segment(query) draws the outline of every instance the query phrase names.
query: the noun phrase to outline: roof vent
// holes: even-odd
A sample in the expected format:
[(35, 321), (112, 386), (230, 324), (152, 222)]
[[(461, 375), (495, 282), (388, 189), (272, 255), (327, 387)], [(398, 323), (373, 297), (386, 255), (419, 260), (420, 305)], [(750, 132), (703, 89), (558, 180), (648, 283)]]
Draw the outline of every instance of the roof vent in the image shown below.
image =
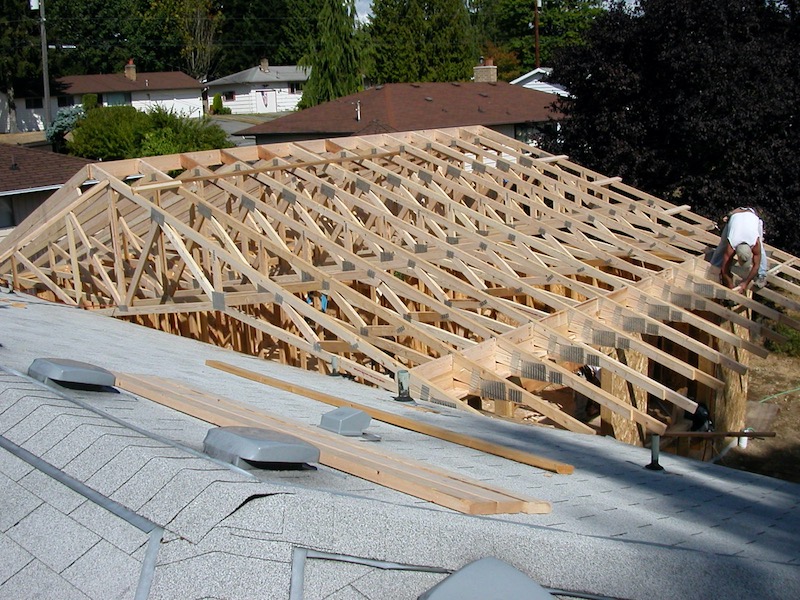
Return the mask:
[(253, 427), (227, 426), (209, 429), (204, 441), (204, 452), (210, 456), (242, 468), (252, 467), (269, 469), (292, 468), (300, 468), (306, 463), (319, 461), (320, 453), (318, 448), (306, 442), (288, 434), (272, 430)]
[(492, 598), (524, 598), (528, 600), (553, 600), (553, 596), (542, 587), (523, 573), (499, 559), (489, 557), (472, 562), (446, 578), (418, 597), (418, 600), (484, 600)]
[(371, 421), (371, 417), (364, 411), (348, 407), (341, 407), (322, 415), (320, 426), (321, 428), (344, 436), (361, 436)]
[(106, 369), (90, 364), (69, 359), (49, 358), (38, 358), (33, 361), (28, 370), (29, 376), (48, 385), (52, 382), (68, 387), (79, 387), (87, 389), (102, 388), (116, 385), (116, 376)]

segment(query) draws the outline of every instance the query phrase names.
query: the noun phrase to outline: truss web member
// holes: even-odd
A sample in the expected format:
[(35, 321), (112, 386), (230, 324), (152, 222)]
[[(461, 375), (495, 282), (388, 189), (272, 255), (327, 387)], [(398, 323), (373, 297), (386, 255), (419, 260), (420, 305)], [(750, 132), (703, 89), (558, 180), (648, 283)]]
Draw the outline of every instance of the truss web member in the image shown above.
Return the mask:
[(734, 288), (733, 284), (732, 267), (735, 260), (749, 271), (736, 288), (737, 292), (744, 293), (752, 282), (756, 288), (762, 287), (766, 284), (767, 264), (767, 256), (762, 244), (763, 236), (763, 222), (753, 208), (737, 208), (728, 215), (727, 222), (722, 232), (720, 242), (711, 259), (711, 265), (720, 268), (720, 280), (727, 288)]

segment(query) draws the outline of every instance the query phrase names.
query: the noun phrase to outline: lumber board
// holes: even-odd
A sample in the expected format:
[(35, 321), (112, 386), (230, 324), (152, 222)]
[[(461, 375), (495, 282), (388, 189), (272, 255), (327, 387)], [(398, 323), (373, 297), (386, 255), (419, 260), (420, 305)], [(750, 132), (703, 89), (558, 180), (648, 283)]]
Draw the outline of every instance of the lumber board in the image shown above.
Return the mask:
[(314, 400), (338, 407), (350, 407), (363, 411), (376, 420), (433, 437), (532, 466), (560, 474), (572, 474), (575, 466), (543, 457), (455, 432), (398, 415), (339, 398), (335, 396), (273, 378), (221, 361), (207, 360), (205, 364), (210, 367), (273, 387), (302, 395)]
[(233, 425), (268, 428), (288, 433), (317, 447), (320, 452), (320, 463), (330, 467), (466, 514), (504, 514), (513, 513), (544, 514), (551, 510), (549, 502), (525, 497), (416, 461), (387, 453), (334, 434), (273, 415), (259, 409), (164, 378), (116, 372), (116, 386), (129, 392), (219, 426)]

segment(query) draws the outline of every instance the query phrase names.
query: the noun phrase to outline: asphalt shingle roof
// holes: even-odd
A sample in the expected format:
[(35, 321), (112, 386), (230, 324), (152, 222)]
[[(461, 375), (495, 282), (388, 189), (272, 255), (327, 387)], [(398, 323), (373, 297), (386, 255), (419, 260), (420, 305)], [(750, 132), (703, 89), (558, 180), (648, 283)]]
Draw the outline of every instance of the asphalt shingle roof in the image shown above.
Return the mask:
[(128, 79), (123, 73), (67, 76), (58, 79), (59, 87), (58, 92), (63, 95), (67, 94), (76, 95), (91, 93), (136, 92), (151, 90), (162, 90), (195, 89), (199, 92), (202, 86), (199, 82), (183, 72), (176, 71), (174, 72), (138, 72), (135, 80)]
[(48, 151), (4, 144), (0, 144), (0, 193), (11, 192), (61, 185), (71, 178), (84, 166), (93, 162), (86, 159), (60, 154)]
[(364, 135), (374, 133), (430, 129), (474, 125), (492, 126), (531, 122), (545, 122), (558, 115), (551, 108), (555, 98), (551, 95), (502, 82), (490, 83), (399, 83), (382, 85), (328, 102), (240, 131), (237, 135), (310, 134)]
[[(580, 590), (618, 598), (797, 598), (800, 594), (800, 485), (663, 454), (664, 473), (645, 470), (650, 452), (609, 439), (485, 418), (437, 406), (426, 412), (410, 410), (387, 392), (273, 363), (95, 314), (0, 290), (0, 437), (52, 466), (65, 477), (95, 490), (97, 497), (87, 497), (5, 447), (0, 450), (0, 597), (83, 598), (170, 598), (354, 598), (412, 600), (467, 563), (489, 555), (504, 561), (549, 588)], [(575, 464), (574, 475), (558, 475), (375, 421), (367, 429), (381, 436), (380, 447), (495, 485), (551, 501), (551, 514), (475, 516), (460, 514), (320, 465), (316, 471), (242, 471), (202, 456), (202, 443), (208, 424), (127, 393), (47, 387), (23, 375), (34, 358), (55, 356), (85, 361), (108, 369), (167, 377), (315, 426), (330, 407), (296, 394), (234, 377), (204, 366), (207, 359), (220, 360), (355, 401)], [(153, 526), (137, 526), (113, 506), (121, 506)]]

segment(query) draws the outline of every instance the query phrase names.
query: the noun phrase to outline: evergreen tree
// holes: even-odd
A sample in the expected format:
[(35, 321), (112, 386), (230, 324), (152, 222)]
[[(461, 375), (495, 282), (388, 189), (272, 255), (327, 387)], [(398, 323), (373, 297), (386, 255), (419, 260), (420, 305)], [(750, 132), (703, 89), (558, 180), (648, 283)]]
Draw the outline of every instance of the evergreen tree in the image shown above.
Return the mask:
[(356, 92), (361, 86), (361, 76), (356, 37), (356, 14), (354, 0), (323, 0), (318, 22), (317, 33), (310, 53), (299, 63), (311, 69), (299, 107), (306, 108)]
[(478, 58), (478, 52), (468, 10), (463, 0), (374, 0), (369, 30), (374, 56), (374, 70), (370, 77), (380, 83), (419, 81), (456, 81), (468, 79)]
[(426, 19), (425, 42), (424, 47), (427, 59), (427, 67), (424, 77), (425, 81), (459, 81), (469, 79), (477, 62), (479, 55), (466, 5), (464, 0), (429, 0), (426, 4)]
[(561, 101), (566, 116), (562, 146), (550, 148), (570, 154), (572, 159), (604, 173), (622, 176), (625, 182), (714, 218), (741, 204), (760, 207), (765, 218), (767, 242), (800, 254), (800, 237), (793, 225), (800, 216), (800, 184), (796, 175), (800, 170), (800, 135), (797, 122), (800, 106), (800, 27), (795, 3), (775, 3), (768, 0), (641, 0), (641, 11), (634, 12), (622, 1), (592, 26), (583, 45), (558, 54), (552, 78), (568, 88), (573, 97)]
[(425, 19), (421, 0), (374, 0), (369, 28), (374, 63), (370, 78), (379, 83), (422, 81), (427, 70), (424, 46), (421, 32), (425, 31)]
[(15, 94), (16, 84), (22, 79), (33, 79), (37, 75), (41, 76), (41, 47), (39, 33), (38, 14), (30, 10), (28, 0), (0, 0), (0, 71), (0, 92), (6, 94), (9, 107), (8, 120), (3, 130), (15, 133), (17, 129)]

